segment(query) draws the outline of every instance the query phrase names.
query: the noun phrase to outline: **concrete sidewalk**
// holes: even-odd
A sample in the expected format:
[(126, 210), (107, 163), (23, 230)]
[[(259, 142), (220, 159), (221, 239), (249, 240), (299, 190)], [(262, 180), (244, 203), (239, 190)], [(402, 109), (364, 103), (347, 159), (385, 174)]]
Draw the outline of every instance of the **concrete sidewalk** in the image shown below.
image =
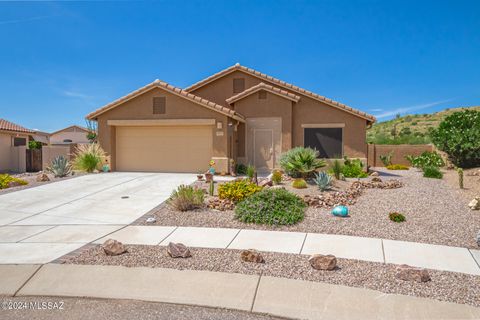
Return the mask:
[(305, 281), (262, 276), (186, 270), (182, 271), (170, 269), (132, 268), (113, 266), (95, 266), (50, 264), (41, 266), (0, 266), (0, 294), (22, 296), (57, 296), (129, 299), (206, 306), (250, 311), (297, 319), (461, 319), (480, 319), (480, 309), (470, 306), (402, 295), (386, 294), (373, 290)]
[(170, 242), (180, 242), (192, 247), (240, 249), (256, 249), (261, 251), (303, 254), (332, 254), (341, 258), (354, 259), (381, 263), (404, 264), (437, 270), (463, 273), (475, 275), (480, 275), (480, 251), (465, 248), (409, 242), (351, 236), (294, 232), (252, 230), (244, 229), (184, 227), (156, 226), (129, 226), (95, 242), (102, 243), (108, 238), (112, 238), (127, 244), (166, 245)]

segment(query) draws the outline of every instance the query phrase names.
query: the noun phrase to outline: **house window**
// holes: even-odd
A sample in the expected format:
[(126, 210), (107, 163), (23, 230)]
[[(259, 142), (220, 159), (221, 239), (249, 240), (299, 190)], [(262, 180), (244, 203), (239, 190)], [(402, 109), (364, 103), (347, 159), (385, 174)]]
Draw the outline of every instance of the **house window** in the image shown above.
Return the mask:
[(166, 97), (154, 97), (153, 100), (153, 114), (165, 114), (166, 112)]
[(66, 143), (71, 143), (74, 142), (70, 139), (64, 139), (63, 142)]
[(26, 146), (26, 138), (19, 138), (15, 137), (13, 141), (13, 143), (15, 147), (18, 146)]
[(264, 90), (262, 90), (258, 92), (258, 98), (261, 99), (266, 99), (267, 97), (267, 92)]
[(316, 149), (319, 153), (320, 158), (343, 158), (343, 128), (304, 128), (304, 146)]
[(244, 91), (245, 89), (245, 79), (243, 78), (237, 78), (233, 79), (233, 93), (239, 93)]

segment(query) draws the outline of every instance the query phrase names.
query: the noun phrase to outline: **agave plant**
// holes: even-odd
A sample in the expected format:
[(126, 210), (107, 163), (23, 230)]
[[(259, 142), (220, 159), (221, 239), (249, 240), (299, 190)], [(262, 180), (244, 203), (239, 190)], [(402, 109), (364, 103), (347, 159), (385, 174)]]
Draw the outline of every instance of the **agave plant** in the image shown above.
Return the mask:
[(77, 146), (75, 150), (75, 158), (73, 162), (74, 166), (76, 169), (88, 172), (92, 172), (97, 169), (99, 169), (104, 160), (106, 155), (103, 149), (96, 143), (89, 144), (82, 144)]
[(319, 153), (318, 151), (310, 148), (298, 147), (290, 150), (286, 153), (281, 156), (280, 160), (280, 164), (283, 169), (290, 175), (296, 177), (301, 177), (306, 178), (313, 172), (319, 168), (324, 167), (326, 164), (324, 160), (318, 159)]
[(50, 165), (46, 170), (49, 172), (53, 173), (55, 177), (64, 177), (70, 174), (71, 172), (71, 166), (69, 162), (64, 156), (60, 155), (60, 156), (55, 157), (52, 161)]
[(315, 176), (314, 181), (317, 185), (321, 191), (323, 191), (331, 189), (332, 181), (332, 176), (331, 176), (327, 173), (323, 171), (319, 172), (321, 173), (316, 173)]

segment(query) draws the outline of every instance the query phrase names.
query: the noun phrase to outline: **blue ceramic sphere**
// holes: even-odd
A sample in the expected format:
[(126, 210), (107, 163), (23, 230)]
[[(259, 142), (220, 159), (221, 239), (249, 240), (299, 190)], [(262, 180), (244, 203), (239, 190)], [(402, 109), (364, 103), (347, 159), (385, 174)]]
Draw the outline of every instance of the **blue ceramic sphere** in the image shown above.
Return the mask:
[(342, 205), (338, 206), (337, 206), (332, 209), (332, 214), (335, 216), (344, 217), (348, 216), (349, 211), (347, 207), (345, 206), (340, 206)]

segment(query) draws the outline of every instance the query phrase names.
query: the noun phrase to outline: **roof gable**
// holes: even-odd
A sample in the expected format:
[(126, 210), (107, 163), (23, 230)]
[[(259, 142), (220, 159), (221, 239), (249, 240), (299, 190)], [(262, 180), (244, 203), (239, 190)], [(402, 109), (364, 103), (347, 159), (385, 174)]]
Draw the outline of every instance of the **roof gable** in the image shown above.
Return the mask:
[(220, 113), (242, 122), (245, 122), (244, 117), (228, 107), (222, 106), (188, 92), (184, 90), (157, 79), (153, 82), (130, 93), (100, 108), (86, 116), (87, 119), (92, 120), (104, 113), (134, 98), (155, 88), (159, 88), (204, 107)]
[(5, 131), (17, 132), (28, 133), (34, 133), (34, 131), (23, 127), (21, 126), (6, 120), (0, 118), (0, 130)]
[(251, 75), (260, 79), (265, 80), (276, 85), (293, 91), (296, 93), (301, 94), (324, 103), (331, 106), (362, 118), (372, 123), (376, 121), (375, 117), (359, 110), (353, 108), (341, 103), (317, 94), (299, 87), (275, 78), (250, 68), (244, 67), (237, 63), (234, 65), (223, 70), (200, 81), (186, 88), (185, 91), (193, 91), (233, 72), (238, 71)]
[(263, 90), (267, 91), (271, 93), (290, 100), (295, 102), (299, 102), (300, 96), (293, 94), (289, 92), (267, 84), (262, 82), (257, 85), (251, 87), (238, 94), (226, 99), (226, 102), (230, 104), (235, 102), (257, 92)]
[(66, 127), (64, 128), (51, 133), (50, 135), (53, 135), (64, 131), (69, 129), (74, 128), (80, 129), (80, 130), (88, 133), (89, 131), (88, 129), (77, 125), (71, 125), (73, 126)]

